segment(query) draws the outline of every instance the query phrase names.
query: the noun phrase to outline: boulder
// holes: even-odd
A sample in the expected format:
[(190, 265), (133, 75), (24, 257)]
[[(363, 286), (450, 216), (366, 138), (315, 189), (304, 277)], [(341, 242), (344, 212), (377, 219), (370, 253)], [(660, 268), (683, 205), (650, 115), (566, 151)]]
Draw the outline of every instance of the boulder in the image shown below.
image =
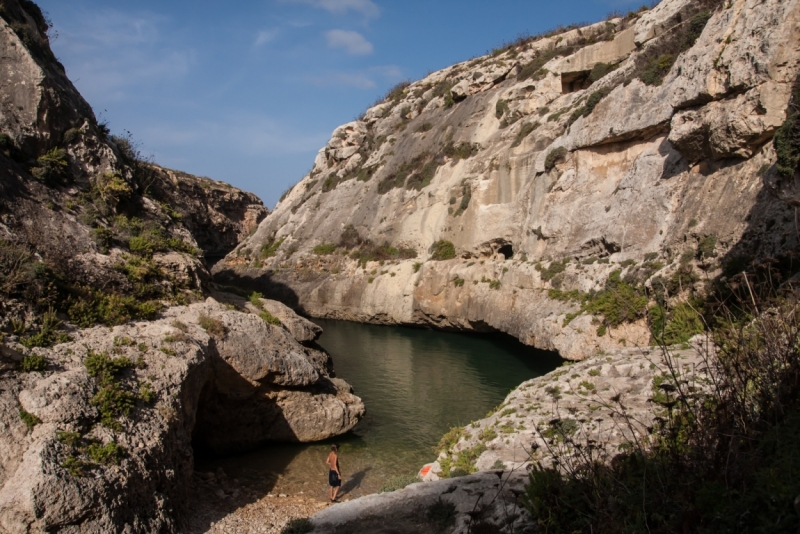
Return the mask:
[[(72, 341), (49, 349), (34, 349), (48, 364), (43, 373), (7, 372), (0, 376), (0, 422), (4, 427), (0, 440), (0, 532), (45, 532), (70, 528), (82, 532), (178, 532), (181, 527), (180, 516), (191, 480), (193, 444), (224, 452), (247, 450), (271, 441), (310, 441), (328, 438), (350, 430), (364, 414), (364, 405), (345, 382), (328, 377), (328, 357), (321, 349), (304, 347), (285, 327), (267, 324), (257, 315), (232, 309), (209, 298), (206, 302), (167, 309), (159, 320), (126, 324), (112, 329), (100, 327), (74, 332)], [(103, 378), (92, 371), (99, 355), (124, 363), (120, 370)], [(265, 304), (280, 312), (287, 324), (304, 324), (288, 310), (265, 300)], [(120, 394), (127, 395), (126, 409), (115, 412), (111, 408)], [(21, 420), (20, 413), (32, 414), (31, 429)], [(314, 330), (306, 325), (305, 337)]]

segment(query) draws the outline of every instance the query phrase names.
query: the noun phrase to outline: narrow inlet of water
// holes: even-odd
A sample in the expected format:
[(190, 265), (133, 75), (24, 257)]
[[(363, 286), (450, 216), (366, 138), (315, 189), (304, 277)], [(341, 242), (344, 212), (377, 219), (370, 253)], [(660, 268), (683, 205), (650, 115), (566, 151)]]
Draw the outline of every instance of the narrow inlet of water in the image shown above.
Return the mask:
[(324, 462), (333, 442), (340, 444), (340, 461), (344, 482), (341, 492), (342, 498), (353, 498), (377, 492), (386, 480), (395, 475), (416, 474), (423, 464), (437, 458), (433, 448), (452, 426), (462, 426), (482, 417), (501, 402), (511, 390), (524, 381), (550, 372), (563, 362), (556, 354), (523, 345), (510, 336), (498, 334), (487, 335), (452, 333), (402, 327), (378, 326), (331, 320), (315, 320), (324, 330), (318, 343), (331, 354), (336, 375), (350, 383), (367, 406), (367, 415), (350, 433), (325, 442), (312, 444), (270, 444), (261, 449), (246, 454), (222, 458), (197, 458), (197, 470), (212, 471), (220, 465), (230, 477), (262, 480), (266, 489), (275, 493), (300, 494), (325, 499), (327, 494), (327, 467)]

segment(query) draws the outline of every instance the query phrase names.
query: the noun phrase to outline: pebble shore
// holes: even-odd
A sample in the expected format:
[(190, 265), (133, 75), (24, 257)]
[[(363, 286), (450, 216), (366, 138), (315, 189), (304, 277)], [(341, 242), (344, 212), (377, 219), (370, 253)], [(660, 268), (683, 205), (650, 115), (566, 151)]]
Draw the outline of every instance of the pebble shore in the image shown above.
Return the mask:
[[(330, 505), (325, 500), (326, 494), (318, 489), (298, 494), (280, 493), (280, 486), (275, 486), (272, 480), (249, 479), (241, 480), (228, 478), (222, 470), (218, 469), (216, 473), (195, 473), (188, 512), (187, 530), (189, 534), (278, 534), (291, 519), (309, 517)], [(272, 486), (271, 490), (266, 489), (265, 485)]]

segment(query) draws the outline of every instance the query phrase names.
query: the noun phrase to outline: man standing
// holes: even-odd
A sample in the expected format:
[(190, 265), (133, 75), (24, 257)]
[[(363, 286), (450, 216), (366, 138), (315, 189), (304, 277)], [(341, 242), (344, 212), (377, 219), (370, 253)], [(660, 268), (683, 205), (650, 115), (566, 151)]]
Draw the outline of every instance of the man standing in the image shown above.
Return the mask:
[(339, 468), (338, 455), (338, 444), (331, 444), (331, 451), (328, 456), (326, 462), (330, 469), (329, 472), (330, 499), (331, 503), (336, 502), (336, 498), (340, 488), (342, 479)]

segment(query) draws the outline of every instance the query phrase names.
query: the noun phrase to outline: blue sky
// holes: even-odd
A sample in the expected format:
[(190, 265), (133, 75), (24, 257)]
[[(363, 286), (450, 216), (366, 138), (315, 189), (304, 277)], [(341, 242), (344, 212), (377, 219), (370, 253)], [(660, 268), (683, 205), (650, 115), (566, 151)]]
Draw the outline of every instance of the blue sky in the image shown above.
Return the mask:
[(55, 24), (52, 47), (78, 89), (115, 134), (130, 131), (145, 153), (164, 166), (220, 180), (255, 193), (272, 209), (282, 193), (311, 169), (314, 157), (336, 126), (353, 119), (398, 81), (419, 78), (433, 71), (484, 53), (524, 33), (535, 33), (563, 24), (598, 21), (613, 10), (625, 11), (639, 7), (644, 0), (475, 1), (471, 0), (240, 0), (235, 2), (215, 0), (37, 0)]

